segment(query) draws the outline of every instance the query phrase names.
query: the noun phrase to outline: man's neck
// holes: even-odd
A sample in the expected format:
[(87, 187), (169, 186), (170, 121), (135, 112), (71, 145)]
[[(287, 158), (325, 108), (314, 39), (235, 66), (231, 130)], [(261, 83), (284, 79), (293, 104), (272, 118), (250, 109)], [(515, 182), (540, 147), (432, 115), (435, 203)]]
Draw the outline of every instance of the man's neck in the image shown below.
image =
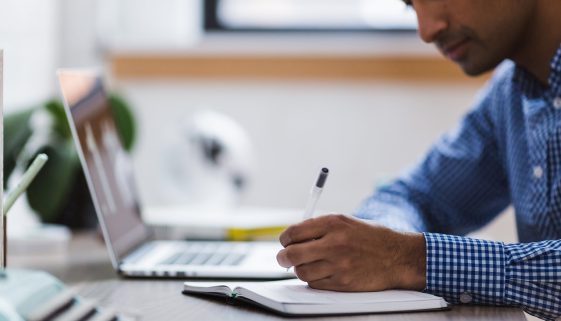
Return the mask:
[(538, 7), (536, 11), (536, 18), (532, 22), (530, 27), (520, 42), (521, 47), (517, 50), (515, 54), (510, 58), (523, 67), (537, 78), (542, 84), (547, 86), (550, 73), (550, 63), (561, 44), (561, 1), (557, 0), (538, 0)]

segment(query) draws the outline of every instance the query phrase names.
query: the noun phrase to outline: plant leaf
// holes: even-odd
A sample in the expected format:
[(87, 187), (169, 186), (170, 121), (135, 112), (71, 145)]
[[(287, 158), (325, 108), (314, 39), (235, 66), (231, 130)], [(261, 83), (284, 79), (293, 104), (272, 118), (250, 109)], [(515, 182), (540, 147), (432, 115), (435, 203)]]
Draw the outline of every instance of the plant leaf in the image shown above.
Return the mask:
[(49, 160), (41, 171), (30, 185), (26, 193), (29, 204), (35, 211), (39, 213), (44, 222), (54, 222), (58, 216), (63, 207), (68, 201), (68, 196), (70, 191), (74, 186), (78, 171), (80, 171), (79, 163), (73, 146), (71, 141), (66, 141), (44, 147), (40, 152), (44, 152), (49, 156)]

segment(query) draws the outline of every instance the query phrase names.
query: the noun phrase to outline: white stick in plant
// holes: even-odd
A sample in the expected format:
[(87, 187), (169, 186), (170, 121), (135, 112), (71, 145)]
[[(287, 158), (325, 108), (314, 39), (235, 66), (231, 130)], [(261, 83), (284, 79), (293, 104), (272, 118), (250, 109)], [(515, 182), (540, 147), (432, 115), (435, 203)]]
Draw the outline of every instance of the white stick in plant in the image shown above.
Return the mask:
[(2, 262), (2, 267), (4, 271), (6, 269), (7, 257), (7, 213), (12, 206), (22, 193), (25, 191), (48, 160), (48, 156), (45, 154), (38, 154), (28, 169), (23, 175), (21, 180), (12, 191), (7, 194), (4, 204), (3, 208), (2, 219), (2, 237), (3, 241)]
[(9, 210), (22, 193), (26, 190), (47, 161), (49, 157), (45, 154), (38, 154), (28, 169), (23, 175), (21, 180), (12, 191), (8, 192), (4, 203), (3, 212), (4, 217)]

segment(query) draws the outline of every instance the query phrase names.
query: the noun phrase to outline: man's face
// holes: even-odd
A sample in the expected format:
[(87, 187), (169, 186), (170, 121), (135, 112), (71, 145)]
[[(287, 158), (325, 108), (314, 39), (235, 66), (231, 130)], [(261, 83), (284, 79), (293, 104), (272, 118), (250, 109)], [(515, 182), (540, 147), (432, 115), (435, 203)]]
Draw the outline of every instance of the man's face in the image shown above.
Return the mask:
[(434, 43), (444, 56), (458, 64), (467, 75), (478, 75), (493, 68), (506, 58), (513, 58), (520, 49), (528, 28), (530, 26), (536, 1), (530, 0), (413, 0), (404, 2), (411, 4), (415, 9), (418, 20), (420, 37), (427, 43)]

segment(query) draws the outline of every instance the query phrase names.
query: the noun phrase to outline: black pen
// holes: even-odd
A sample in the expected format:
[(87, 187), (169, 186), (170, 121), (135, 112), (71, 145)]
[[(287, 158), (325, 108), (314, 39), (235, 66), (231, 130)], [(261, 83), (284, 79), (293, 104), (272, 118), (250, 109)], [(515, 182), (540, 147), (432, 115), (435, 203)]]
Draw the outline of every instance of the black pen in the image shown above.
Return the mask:
[(312, 188), (308, 200), (303, 217), (304, 220), (312, 218), (315, 210), (316, 205), (322, 192), (325, 183), (329, 172), (328, 168), (323, 167), (321, 170), (315, 184)]

